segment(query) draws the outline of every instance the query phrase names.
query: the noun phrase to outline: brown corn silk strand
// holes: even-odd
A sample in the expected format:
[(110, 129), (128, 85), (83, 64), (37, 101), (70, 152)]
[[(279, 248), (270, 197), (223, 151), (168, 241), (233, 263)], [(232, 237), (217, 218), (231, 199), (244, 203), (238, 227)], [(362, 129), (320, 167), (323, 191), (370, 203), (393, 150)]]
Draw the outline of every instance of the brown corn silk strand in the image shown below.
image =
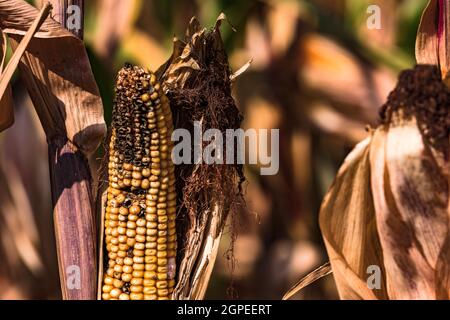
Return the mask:
[[(178, 244), (180, 253), (177, 258), (177, 265), (179, 269), (177, 283), (174, 293), (174, 299), (203, 299), (205, 294), (217, 253), (217, 247), (229, 216), (231, 220), (231, 243), (227, 255), (232, 273), (234, 266), (233, 244), (236, 238), (237, 214), (245, 204), (242, 192), (242, 185), (245, 180), (242, 164), (237, 163), (237, 151), (233, 164), (209, 164), (201, 163), (176, 165), (178, 207), (177, 224)], [(173, 53), (169, 61), (157, 71), (171, 104), (175, 128), (187, 129), (193, 135), (195, 121), (202, 122), (202, 134), (209, 129), (219, 129), (224, 137), (227, 129), (240, 129), (243, 118), (232, 97), (231, 84), (232, 73), (230, 69), (227, 56), (220, 33), (221, 23), (227, 19), (222, 13), (218, 18), (214, 27), (209, 30), (202, 28), (195, 17), (191, 19), (184, 41), (175, 40)], [(224, 149), (222, 159), (226, 158)], [(193, 152), (190, 157), (194, 159)]]

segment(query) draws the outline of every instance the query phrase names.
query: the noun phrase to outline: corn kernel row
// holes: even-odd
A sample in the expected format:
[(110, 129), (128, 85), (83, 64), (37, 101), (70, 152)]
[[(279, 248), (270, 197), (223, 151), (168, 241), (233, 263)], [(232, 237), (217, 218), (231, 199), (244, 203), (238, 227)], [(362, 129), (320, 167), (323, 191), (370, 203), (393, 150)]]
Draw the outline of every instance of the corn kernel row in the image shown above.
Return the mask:
[(174, 166), (171, 160), (172, 142), (170, 138), (173, 130), (172, 117), (168, 100), (156, 79), (155, 75), (141, 68), (128, 65), (119, 71), (117, 79), (109, 154), (108, 171), (109, 181), (105, 214), (105, 241), (108, 258), (102, 286), (102, 300), (169, 300), (175, 284), (175, 260), (177, 247), (175, 226), (176, 202)]

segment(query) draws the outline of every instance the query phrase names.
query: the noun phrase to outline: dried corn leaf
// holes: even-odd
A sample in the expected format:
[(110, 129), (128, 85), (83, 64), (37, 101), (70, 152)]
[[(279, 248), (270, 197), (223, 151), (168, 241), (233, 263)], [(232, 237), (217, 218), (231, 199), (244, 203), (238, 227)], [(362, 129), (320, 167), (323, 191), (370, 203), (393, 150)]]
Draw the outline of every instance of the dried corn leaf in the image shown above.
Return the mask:
[[(0, 25), (3, 32), (7, 34), (24, 35), (37, 17), (38, 10), (25, 1), (17, 0), (0, 0)], [(44, 21), (44, 23), (36, 34), (37, 39), (38, 38), (73, 37), (73, 35), (68, 31), (60, 26), (55, 20), (49, 18)]]
[(425, 64), (438, 65), (439, 62), (438, 53), (437, 23), (436, 19), (438, 16), (438, 0), (430, 0), (422, 15), (416, 39), (416, 51), (415, 49), (416, 59), (418, 64)]
[[(30, 43), (19, 66), (20, 70), (48, 138), (51, 139), (57, 136), (67, 137), (85, 153), (89, 154), (96, 150), (106, 131), (103, 115), (103, 107), (96, 83), (92, 73), (87, 54), (82, 41), (63, 28), (54, 20), (48, 18)], [(0, 26), (10, 38), (13, 50), (17, 49), (20, 41), (38, 14), (36, 9), (24, 1), (18, 0), (0, 0)]]
[[(36, 32), (40, 27), (50, 13), (51, 7), (48, 2), (42, 9), (29, 29), (21, 41), (5, 69), (3, 71), (3, 65), (4, 61), (5, 53), (3, 53), (3, 58), (2, 65), (0, 69), (2, 71), (0, 83), (0, 96), (3, 102), (3, 97), (6, 92), (5, 102), (9, 106), (5, 106), (6, 110), (4, 114), (7, 121), (9, 117), (10, 123), (13, 118), (12, 113), (12, 109), (11, 96), (11, 88), (9, 83), (14, 73), (17, 68), (18, 64), (30, 42)], [(5, 35), (2, 33), (3, 37)], [(6, 121), (5, 124), (8, 124)], [(0, 129), (1, 131), (1, 124)], [(5, 47), (6, 50), (6, 44)]]
[[(131, 31), (139, 13), (142, 8), (142, 1), (140, 0), (125, 1), (119, 0), (103, 0), (98, 2), (98, 10), (99, 14), (94, 38), (92, 42), (95, 49), (99, 56), (109, 62), (111, 62), (122, 40), (127, 40), (128, 35)], [(146, 51), (141, 48), (136, 51), (143, 53), (146, 52), (152, 52), (152, 56), (154, 51)]]
[(305, 86), (330, 100), (338, 111), (348, 118), (359, 120), (362, 129), (368, 123), (375, 124), (378, 116), (377, 111), (395, 85), (395, 76), (389, 70), (367, 66), (355, 56), (332, 40), (315, 33), (306, 34), (302, 39), (299, 58), (301, 67), (299, 71), (299, 76)]
[(448, 79), (450, 66), (450, 45), (448, 40), (450, 27), (450, 5), (448, 1), (436, 0), (430, 0), (426, 8), (423, 13), (419, 27), (416, 40), (416, 59), (418, 64), (428, 64), (440, 66), (442, 77), (444, 79)]
[(283, 300), (288, 300), (295, 296), (297, 294), (304, 288), (308, 286), (318, 280), (332, 273), (331, 265), (328, 261), (327, 263), (321, 266), (310, 273), (308, 274), (299, 281), (283, 296)]
[[(12, 90), (9, 84), (4, 93), (0, 99), (0, 132), (8, 128), (13, 124), (14, 120), (13, 102), (12, 95)], [(3, 32), (2, 33), (0, 29), (0, 33), (2, 37), (1, 47), (0, 50), (2, 55), (1, 58), (0, 73), (3, 73), (3, 68), (6, 57), (7, 41), (6, 37)]]
[(450, 43), (448, 39), (450, 35), (450, 2), (443, 0), (439, 0), (439, 11), (438, 34), (438, 45), (439, 65), (441, 69), (442, 78), (448, 81), (449, 77), (450, 67)]
[(185, 257), (186, 265), (181, 266), (188, 272), (188, 270), (193, 273), (188, 277), (184, 276), (179, 278), (181, 282), (177, 285), (177, 289), (180, 288), (179, 298), (187, 298), (195, 300), (199, 300), (204, 298), (214, 266), (217, 257), (219, 246), (223, 231), (223, 214), (218, 211), (222, 209), (216, 204), (212, 212), (204, 212), (202, 217), (207, 220), (197, 224), (196, 229), (192, 235), (191, 242), (194, 246), (188, 247), (189, 252), (195, 252), (195, 259), (192, 257)]
[(383, 286), (378, 290), (370, 290), (367, 284), (367, 268), (372, 265), (383, 267), (382, 252), (376, 229), (375, 211), (370, 186), (370, 175), (369, 148), (372, 138), (367, 139), (359, 143), (346, 159), (339, 171), (336, 179), (322, 203), (320, 217), (320, 225), (332, 267), (334, 276), (341, 299), (382, 299), (387, 298), (386, 290)]
[[(438, 260), (436, 266), (436, 271), (435, 275), (436, 279), (440, 279), (436, 283), (436, 295), (438, 299), (449, 300), (450, 298), (450, 262), (449, 264), (450, 258), (450, 233), (448, 233), (443, 246)], [(450, 230), (450, 221), (448, 221), (448, 226)], [(449, 210), (450, 213), (450, 207)]]

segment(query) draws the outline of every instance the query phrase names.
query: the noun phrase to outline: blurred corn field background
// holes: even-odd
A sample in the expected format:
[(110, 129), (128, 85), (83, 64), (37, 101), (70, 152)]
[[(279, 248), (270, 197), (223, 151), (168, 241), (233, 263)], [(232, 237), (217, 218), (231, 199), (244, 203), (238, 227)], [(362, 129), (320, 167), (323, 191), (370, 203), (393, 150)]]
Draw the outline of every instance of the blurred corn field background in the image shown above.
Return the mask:
[[(117, 71), (127, 62), (155, 69), (165, 61), (172, 51), (173, 36), (182, 37), (191, 16), (197, 16), (202, 25), (213, 25), (220, 12), (224, 12), (237, 32), (224, 24), (222, 32), (232, 69), (237, 70), (252, 58), (251, 67), (237, 79), (234, 89), (235, 100), (245, 117), (244, 128), (280, 128), (280, 170), (277, 176), (260, 176), (258, 167), (246, 166), (247, 181), (245, 185), (247, 208), (224, 237), (206, 298), (213, 299), (229, 297), (231, 286), (239, 299), (279, 299), (297, 280), (328, 260), (318, 226), (318, 213), (320, 204), (346, 154), (367, 135), (366, 126), (379, 122), (378, 110), (394, 87), (398, 71), (414, 66), (414, 46), (417, 28), (426, 0), (275, 0), (255, 1), (221, 0), (198, 1), (86, 0), (85, 17), (85, 41), (94, 73), (104, 102), (106, 123), (111, 122), (114, 78)], [(12, 84), (15, 107), (15, 124), (0, 136), (0, 275), (1, 299), (58, 299), (60, 295), (52, 217), (52, 210), (45, 136), (23, 84), (17, 78)], [(304, 289), (296, 299), (334, 299), (338, 297), (332, 278), (327, 277)], [(381, 29), (367, 29), (368, 5), (378, 5), (381, 9)], [(230, 244), (234, 231), (238, 235), (234, 245), (234, 260), (230, 258)], [(98, 166), (101, 153), (91, 163)]]

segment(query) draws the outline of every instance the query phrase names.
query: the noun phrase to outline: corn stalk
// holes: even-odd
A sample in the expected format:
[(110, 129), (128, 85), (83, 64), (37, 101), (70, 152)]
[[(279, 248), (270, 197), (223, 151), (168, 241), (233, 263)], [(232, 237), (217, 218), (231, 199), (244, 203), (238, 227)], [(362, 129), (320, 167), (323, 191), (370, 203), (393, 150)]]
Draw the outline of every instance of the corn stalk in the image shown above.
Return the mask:
[[(63, 298), (71, 300), (80, 299), (95, 299), (97, 261), (96, 247), (97, 235), (96, 222), (93, 207), (92, 181), (87, 156), (80, 151), (78, 146), (64, 136), (59, 136), (49, 140), (49, 159), (52, 194), (52, 199), (54, 210), (55, 233), (57, 244), (59, 268)], [(83, 33), (84, 0), (69, 1), (65, 0), (50, 0), (54, 8), (54, 19), (59, 22), (62, 26), (66, 26), (68, 16), (66, 11), (70, 5), (77, 5), (81, 10), (79, 17), (81, 28), (73, 32), (78, 38), (82, 39)], [(80, 279), (70, 279), (79, 275)], [(70, 284), (66, 281), (76, 281)]]
[[(95, 151), (105, 132), (102, 104), (83, 43), (79, 38), (63, 28), (55, 20), (48, 18), (27, 47), (19, 66), (20, 74), (30, 95), (47, 137), (54, 220), (62, 294), (64, 299), (95, 299), (97, 262), (96, 255), (96, 226), (92, 200), (91, 175), (89, 168), (88, 159)], [(1, 29), (9, 37), (13, 51), (18, 50), (20, 41), (37, 14), (37, 10), (24, 1), (18, 0), (0, 1)], [(66, 13), (69, 5), (79, 5), (80, 10), (71, 12), (82, 19), (83, 1), (53, 1), (60, 24), (67, 21)], [(82, 24), (76, 34), (82, 36)]]

